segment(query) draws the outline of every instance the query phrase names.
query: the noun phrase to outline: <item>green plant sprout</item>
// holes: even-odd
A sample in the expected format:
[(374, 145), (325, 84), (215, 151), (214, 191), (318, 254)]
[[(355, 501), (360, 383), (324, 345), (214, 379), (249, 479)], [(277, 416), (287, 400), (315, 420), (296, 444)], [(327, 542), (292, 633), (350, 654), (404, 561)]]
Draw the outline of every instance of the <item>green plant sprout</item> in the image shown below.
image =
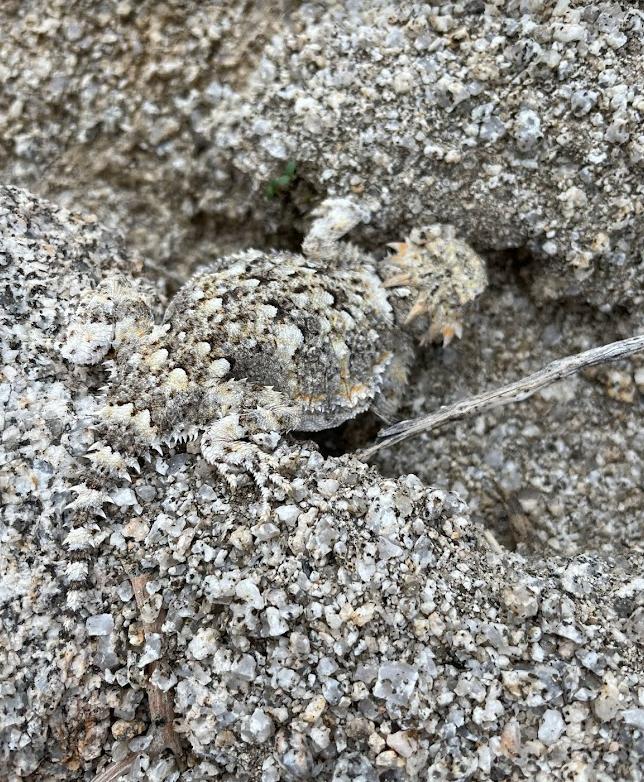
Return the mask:
[(296, 164), (294, 160), (289, 160), (286, 165), (282, 174), (279, 176), (271, 180), (266, 187), (265, 194), (268, 199), (272, 199), (277, 195), (284, 192), (290, 187), (296, 176)]

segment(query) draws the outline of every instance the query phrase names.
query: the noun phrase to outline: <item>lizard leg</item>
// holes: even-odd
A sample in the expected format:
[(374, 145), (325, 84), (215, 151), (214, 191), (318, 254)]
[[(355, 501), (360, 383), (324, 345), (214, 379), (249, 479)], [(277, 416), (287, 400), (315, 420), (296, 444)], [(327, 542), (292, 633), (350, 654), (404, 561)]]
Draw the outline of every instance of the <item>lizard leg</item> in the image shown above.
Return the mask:
[(245, 384), (245, 402), (256, 401), (252, 408), (247, 407), (240, 413), (230, 413), (214, 421), (206, 427), (201, 439), (201, 452), (208, 463), (212, 464), (232, 487), (238, 484), (240, 473), (250, 475), (258, 488), (262, 499), (261, 517), (265, 518), (269, 512), (268, 499), (270, 484), (281, 484), (283, 479), (279, 472), (278, 460), (273, 453), (280, 441), (282, 434), (296, 427), (299, 417), (297, 409), (289, 405), (285, 396), (271, 388)]

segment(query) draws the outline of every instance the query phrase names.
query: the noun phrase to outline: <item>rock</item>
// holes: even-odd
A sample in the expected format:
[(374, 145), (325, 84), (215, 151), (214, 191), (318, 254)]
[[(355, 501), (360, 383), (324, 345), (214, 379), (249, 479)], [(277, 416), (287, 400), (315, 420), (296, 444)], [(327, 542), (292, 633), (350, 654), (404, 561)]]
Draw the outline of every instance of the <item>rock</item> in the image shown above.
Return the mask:
[(398, 731), (388, 735), (386, 739), (387, 745), (403, 758), (408, 758), (413, 756), (418, 749), (418, 744), (409, 731)]
[(108, 636), (113, 632), (114, 626), (114, 621), (111, 614), (106, 613), (88, 617), (86, 624), (88, 635), (93, 636)]
[(241, 736), (244, 741), (253, 744), (261, 744), (268, 740), (274, 732), (274, 725), (272, 719), (260, 709), (256, 709), (246, 720), (241, 729)]
[(556, 742), (565, 730), (566, 725), (560, 712), (554, 709), (548, 709), (545, 712), (541, 721), (538, 732), (538, 737), (546, 746), (550, 746)]
[(622, 715), (624, 722), (637, 728), (641, 731), (644, 731), (644, 708), (635, 708), (622, 711)]
[[(0, 45), (2, 96), (0, 100), (0, 129), (6, 142), (0, 151), (0, 181), (18, 184), (86, 212), (95, 212), (106, 225), (127, 232), (128, 244), (156, 266), (159, 261), (171, 276), (170, 259), (188, 258), (188, 263), (214, 255), (231, 223), (226, 220), (215, 230), (220, 239), (206, 238), (214, 224), (213, 204), (220, 204), (229, 188), (229, 166), (212, 168), (208, 152), (216, 128), (211, 113), (230, 96), (244, 91), (246, 82), (261, 61), (264, 44), (284, 25), (285, 0), (255, 3), (250, 7), (240, 3), (171, 3), (151, 11), (135, 3), (115, 3), (111, 10), (70, 9), (63, 0), (56, 0), (45, 10), (37, 4), (2, 3), (0, 27), (9, 32)], [(239, 248), (236, 226), (229, 247)], [(238, 201), (247, 188), (242, 182)]]

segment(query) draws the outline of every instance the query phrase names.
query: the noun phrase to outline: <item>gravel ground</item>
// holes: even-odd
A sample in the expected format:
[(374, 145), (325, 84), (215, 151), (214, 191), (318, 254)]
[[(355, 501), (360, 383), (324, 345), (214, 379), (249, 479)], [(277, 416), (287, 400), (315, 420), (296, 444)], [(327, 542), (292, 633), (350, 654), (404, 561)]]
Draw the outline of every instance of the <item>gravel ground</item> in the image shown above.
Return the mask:
[[(452, 222), (477, 249), (526, 248), (543, 269), (534, 290), (539, 299), (581, 294), (600, 308), (642, 304), (642, 244), (642, 11), (637, 3), (524, 0), (520, 2), (389, 3), (384, 0), (296, 4), (288, 2), (103, 2), (98, 12), (94, 3), (41, 2), (4, 2), (0, 14), (4, 34), (0, 43), (0, 178), (84, 211), (94, 211), (106, 225), (126, 232), (129, 246), (171, 273), (182, 273), (220, 253), (252, 246), (297, 247), (297, 225), (325, 195), (359, 195), (373, 206), (374, 219), (362, 238), (375, 246), (403, 238), (414, 226), (435, 221)], [(296, 172), (268, 198), (265, 191), (295, 163)]]
[[(638, 354), (630, 360), (594, 368), (549, 387), (527, 401), (464, 420), (400, 444), (379, 455), (377, 463), (387, 476), (411, 470), (429, 484), (456, 491), (468, 502), (472, 514), (497, 534), (504, 545), (530, 555), (577, 554), (585, 551), (624, 552), (641, 545), (644, 531), (644, 500), (642, 466), (644, 444), (642, 424), (643, 358)], [(530, 280), (525, 280), (525, 270), (502, 261), (492, 266), (492, 284), (468, 322), (464, 339), (446, 349), (436, 347), (419, 356), (400, 418), (412, 417), (527, 375), (555, 359), (642, 332), (641, 316), (627, 313), (604, 315), (578, 301), (538, 306), (530, 296)]]
[[(3, 304), (4, 418), (2, 452), (2, 743), (4, 779), (71, 779), (228, 780), (367, 779), (567, 777), (629, 779), (642, 756), (642, 551), (621, 543), (642, 518), (636, 509), (612, 510), (613, 547), (597, 536), (580, 547), (583, 529), (567, 511), (568, 492), (584, 484), (560, 459), (535, 472), (542, 495), (550, 488), (548, 512), (537, 515), (519, 481), (520, 463), (506, 468), (500, 444), (481, 427), (471, 452), (485, 442), (482, 461), (497, 470), (498, 491), (530, 507), (509, 534), (489, 535), (457, 495), (426, 485), (415, 476), (388, 478), (350, 456), (324, 458), (312, 444), (275, 440), (270, 460), (273, 477), (261, 498), (253, 480), (225, 481), (201, 456), (196, 442), (128, 462), (129, 473), (92, 468), (93, 417), (98, 409), (106, 374), (100, 366), (72, 367), (60, 358), (62, 339), (81, 292), (111, 269), (126, 270), (132, 263), (95, 222), (82, 220), (15, 189), (3, 189), (0, 216)], [(437, 456), (431, 474), (458, 481), (477, 514), (484, 513), (490, 495), (480, 491), (472, 453), (463, 467)], [(622, 469), (626, 491), (634, 481), (636, 466), (626, 451)], [(620, 409), (626, 434), (634, 399), (609, 401)], [(497, 313), (517, 301), (518, 291), (495, 294)], [(543, 400), (550, 409), (571, 401), (559, 391)], [(457, 350), (431, 365), (453, 372)], [(587, 504), (613, 498), (607, 489), (586, 495)], [(567, 438), (578, 436), (570, 425), (555, 452), (565, 454)], [(442, 456), (459, 448), (458, 440), (444, 438)], [(563, 490), (556, 490), (549, 472), (564, 476)], [(562, 531), (556, 544), (555, 503)], [(480, 355), (490, 338), (480, 336)]]
[(137, 451), (125, 465), (110, 450), (92, 451), (110, 367), (72, 365), (60, 354), (68, 324), (90, 288), (117, 272), (143, 292), (158, 323), (171, 293), (197, 265), (249, 247), (298, 250), (313, 208), (327, 195), (353, 196), (372, 216), (348, 238), (382, 257), (386, 244), (431, 221), (447, 221), (488, 260), (490, 285), (464, 320), (463, 339), (419, 350), (399, 417), (413, 416), (527, 374), (559, 357), (643, 331), (642, 12), (637, 4), (538, 0), (478, 3), (292, 2), (5, 2), (0, 9), (0, 184), (0, 219), (0, 781), (261, 782), (533, 779), (614, 782), (639, 780), (644, 748), (643, 357), (581, 372), (525, 401), (402, 443), (365, 465), (352, 454), (381, 424), (367, 415), (336, 430), (266, 439), (265, 491), (243, 470), (222, 475), (204, 459), (196, 441)]

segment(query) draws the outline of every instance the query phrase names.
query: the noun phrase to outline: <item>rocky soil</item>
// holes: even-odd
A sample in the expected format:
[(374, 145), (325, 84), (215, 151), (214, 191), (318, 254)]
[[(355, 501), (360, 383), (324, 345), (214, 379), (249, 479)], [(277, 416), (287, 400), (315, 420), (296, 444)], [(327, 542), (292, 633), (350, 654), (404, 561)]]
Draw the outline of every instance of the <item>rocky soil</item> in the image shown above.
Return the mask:
[(247, 247), (298, 249), (312, 210), (326, 195), (352, 195), (370, 208), (371, 221), (350, 233), (352, 242), (378, 253), (423, 222), (448, 221), (488, 259), (490, 285), (466, 320), (462, 340), (420, 350), (399, 417), (408, 417), (527, 374), (552, 359), (643, 331), (642, 13), (637, 4), (527, 0), (504, 3), (265, 2), (65, 3), (5, 2), (0, 10), (0, 182), (0, 415), (0, 780), (175, 781), (555, 779), (602, 782), (637, 779), (644, 755), (643, 405), (644, 365), (641, 356), (580, 374), (523, 402), (405, 442), (366, 465), (352, 455), (381, 425), (369, 415), (331, 432), (288, 435), (272, 445), (275, 473), (263, 503), (251, 478), (227, 483), (190, 442), (139, 455), (127, 481), (116, 469), (98, 474), (92, 461), (93, 423), (109, 375), (105, 366), (73, 366), (60, 355), (65, 331), (82, 294), (115, 271), (149, 289), (160, 317), (170, 293), (199, 264)]

